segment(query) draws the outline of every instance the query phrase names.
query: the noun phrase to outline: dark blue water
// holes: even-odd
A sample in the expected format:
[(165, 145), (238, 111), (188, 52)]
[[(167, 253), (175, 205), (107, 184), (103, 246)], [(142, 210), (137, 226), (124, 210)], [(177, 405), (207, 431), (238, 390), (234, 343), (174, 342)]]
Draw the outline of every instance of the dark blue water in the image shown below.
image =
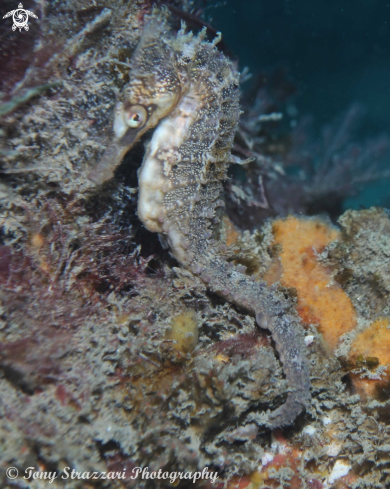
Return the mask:
[[(352, 138), (364, 138), (377, 135), (384, 132), (390, 134), (390, 1), (376, 0), (227, 0), (223, 5), (206, 8), (208, 21), (223, 32), (226, 44), (239, 60), (240, 68), (247, 66), (254, 75), (270, 68), (280, 65), (286, 66), (297, 87), (292, 101), (298, 112), (297, 117), (312, 114), (318, 131), (355, 102), (359, 102), (364, 112), (358, 131)], [(356, 208), (374, 205), (390, 206), (389, 180), (360, 185), (358, 196), (346, 199), (344, 208), (352, 207)], [(390, 169), (390, 157), (381, 167)]]

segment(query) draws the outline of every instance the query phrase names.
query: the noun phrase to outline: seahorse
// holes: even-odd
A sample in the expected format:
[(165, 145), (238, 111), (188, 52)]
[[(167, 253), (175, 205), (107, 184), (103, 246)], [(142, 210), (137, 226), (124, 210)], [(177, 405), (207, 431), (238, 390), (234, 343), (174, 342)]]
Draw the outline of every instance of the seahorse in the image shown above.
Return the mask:
[(262, 283), (255, 281), (223, 258), (217, 236), (220, 212), (225, 203), (221, 197), (229, 163), (235, 158), (230, 154), (239, 118), (239, 76), (232, 63), (216, 48), (219, 38), (211, 42), (206, 41), (204, 30), (196, 36), (182, 28), (175, 36), (170, 29), (165, 12), (154, 10), (130, 62), (129, 83), (124, 89), (116, 106), (113, 128), (115, 137), (99, 163), (89, 175), (91, 180), (99, 184), (110, 178), (125, 154), (146, 131), (155, 127), (138, 174), (139, 183), (138, 216), (149, 231), (157, 233), (181, 266), (202, 279), (210, 290), (255, 316), (257, 324), (271, 332), (289, 387), (286, 402), (262, 418), (262, 424), (272, 429), (290, 425), (310, 402), (310, 381), (302, 346), (297, 331), (297, 319), (288, 313), (290, 306), (282, 294)]

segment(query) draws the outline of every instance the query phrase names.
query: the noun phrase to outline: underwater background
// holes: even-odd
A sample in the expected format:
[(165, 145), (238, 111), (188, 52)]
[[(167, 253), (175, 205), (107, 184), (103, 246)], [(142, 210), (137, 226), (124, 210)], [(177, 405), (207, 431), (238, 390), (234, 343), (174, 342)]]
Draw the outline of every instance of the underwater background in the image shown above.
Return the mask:
[[(360, 113), (353, 139), (364, 138), (383, 133), (390, 134), (390, 2), (385, 0), (324, 1), (268, 0), (243, 1), (227, 0), (207, 7), (206, 11), (214, 27), (223, 32), (223, 37), (229, 49), (238, 58), (241, 69), (247, 66), (254, 77), (272, 67), (284, 67), (295, 85), (295, 92), (290, 99), (296, 110), (294, 116), (301, 117), (309, 114), (313, 116), (315, 130), (318, 134), (323, 126), (330, 123), (354, 103), (360, 103)], [(344, 200), (343, 209), (368, 207), (374, 205), (390, 207), (389, 180), (381, 180), (360, 186), (358, 195)], [(390, 158), (388, 154), (382, 164), (390, 168)]]
[[(390, 486), (390, 217), (389, 208), (390, 147), (389, 6), (385, 1), (320, 1), (84, 0), (24, 0), (23, 7), (36, 13), (26, 31), (12, 30), (12, 16), (2, 19), (20, 0), (0, 0), (0, 487), (10, 489), (167, 489), (171, 483), (130, 477), (135, 468), (199, 473), (207, 467), (219, 474), (219, 483), (179, 480), (178, 489), (382, 489)], [(192, 196), (153, 207), (164, 213), (170, 205), (189, 206), (174, 216), (175, 222), (194, 216), (191, 226), (177, 227), (191, 237), (193, 249), (202, 242), (206, 248), (194, 254), (175, 255), (175, 243), (165, 239), (170, 229), (151, 233), (138, 211), (141, 194), (137, 172), (145, 160), (146, 146), (168, 119), (160, 119), (132, 145), (116, 135), (114, 119), (135, 128), (140, 119), (126, 118), (118, 99), (140, 108), (129, 96), (131, 83), (138, 80), (137, 64), (146, 70), (148, 98), (153, 96), (159, 75), (177, 90), (180, 105), (192, 83), (199, 89), (194, 99), (218, 93), (214, 123), (222, 139), (211, 139), (209, 125), (198, 124), (204, 133), (187, 131), (184, 148), (191, 152), (191, 164), (215, 163), (207, 156), (230, 130), (220, 162), (223, 171), (233, 158), (226, 181), (214, 193), (204, 192), (200, 213), (198, 188), (182, 185)], [(299, 408), (277, 425), (269, 425), (270, 413), (278, 410), (292, 392)], [(68, 467), (86, 476), (50, 484), (39, 476), (49, 470), (60, 475)], [(90, 481), (90, 472), (127, 472), (125, 480)], [(111, 174), (97, 183), (93, 176), (101, 160), (109, 165)], [(197, 121), (207, 104), (190, 106), (189, 115)], [(204, 167), (205, 185), (215, 184), (212, 165)], [(26, 467), (36, 467), (37, 480), (23, 478)], [(238, 123), (238, 95), (235, 67), (240, 70), (240, 119)], [(304, 375), (289, 376), (288, 362), (297, 366)], [(286, 327), (277, 338), (273, 325), (280, 320)], [(16, 479), (6, 478), (8, 466), (20, 472)], [(193, 34), (178, 33), (182, 19)], [(219, 29), (223, 37), (216, 47), (211, 43)], [(206, 25), (208, 42), (197, 35)], [(169, 153), (162, 153), (164, 163), (171, 163)], [(297, 363), (297, 350), (306, 361)]]

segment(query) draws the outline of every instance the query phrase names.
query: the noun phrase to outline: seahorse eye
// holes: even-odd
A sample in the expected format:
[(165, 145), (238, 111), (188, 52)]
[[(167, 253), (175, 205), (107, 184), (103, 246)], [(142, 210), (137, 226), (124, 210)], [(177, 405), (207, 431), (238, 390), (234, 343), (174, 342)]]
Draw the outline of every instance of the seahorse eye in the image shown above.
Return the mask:
[(144, 106), (138, 105), (133, 105), (127, 109), (124, 115), (125, 121), (128, 127), (135, 128), (139, 128), (143, 126), (146, 122), (148, 118), (148, 113)]

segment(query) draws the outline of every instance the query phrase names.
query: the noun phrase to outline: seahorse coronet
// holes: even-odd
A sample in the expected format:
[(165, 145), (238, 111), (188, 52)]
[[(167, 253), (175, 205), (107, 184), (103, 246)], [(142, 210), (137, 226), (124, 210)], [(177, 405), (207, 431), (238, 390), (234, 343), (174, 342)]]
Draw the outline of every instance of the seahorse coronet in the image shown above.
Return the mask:
[[(295, 323), (287, 313), (288, 305), (283, 295), (246, 275), (243, 270), (228, 263), (218, 253), (218, 244), (215, 240), (215, 229), (219, 222), (219, 208), (225, 204), (221, 198), (229, 164), (234, 159), (231, 150), (240, 115), (239, 100), (239, 75), (230, 60), (215, 47), (220, 37), (211, 42), (205, 40), (205, 29), (197, 35), (186, 31), (184, 24), (176, 36), (169, 28), (166, 10), (154, 9), (131, 60), (130, 79), (117, 104), (114, 126), (115, 137), (96, 169), (89, 175), (97, 184), (109, 179), (125, 154), (148, 129), (155, 128), (138, 173), (139, 183), (138, 216), (148, 230), (159, 234), (181, 266), (200, 277), (209, 289), (255, 316), (258, 325), (271, 331), (289, 386), (286, 402), (261, 421), (272, 429), (293, 423), (298, 414), (310, 403), (310, 383), (299, 332), (299, 321)], [(147, 117), (140, 125), (126, 123), (125, 112), (133, 107), (146, 107)]]

